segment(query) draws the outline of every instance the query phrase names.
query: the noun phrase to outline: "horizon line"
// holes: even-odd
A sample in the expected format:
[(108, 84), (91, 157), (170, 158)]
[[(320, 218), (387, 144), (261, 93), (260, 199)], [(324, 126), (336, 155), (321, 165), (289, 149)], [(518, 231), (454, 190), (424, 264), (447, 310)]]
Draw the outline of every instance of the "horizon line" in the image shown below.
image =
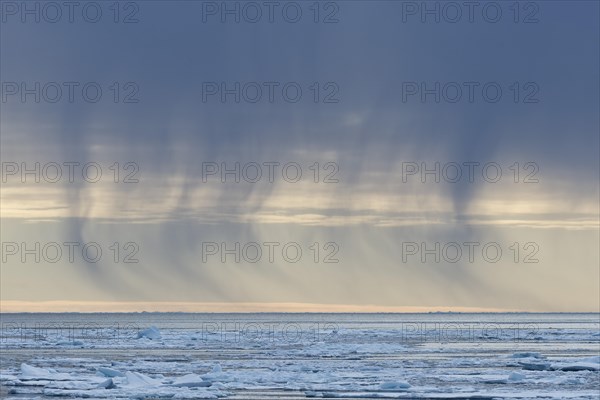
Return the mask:
[(175, 302), (107, 301), (69, 301), (63, 300), (39, 301), (0, 300), (0, 314), (30, 313), (225, 313), (238, 314), (261, 313), (350, 313), (393, 313), (397, 314), (434, 313), (600, 313), (600, 309), (571, 311), (559, 310), (530, 310), (484, 307), (446, 306), (388, 306), (368, 304), (364, 305), (279, 302)]

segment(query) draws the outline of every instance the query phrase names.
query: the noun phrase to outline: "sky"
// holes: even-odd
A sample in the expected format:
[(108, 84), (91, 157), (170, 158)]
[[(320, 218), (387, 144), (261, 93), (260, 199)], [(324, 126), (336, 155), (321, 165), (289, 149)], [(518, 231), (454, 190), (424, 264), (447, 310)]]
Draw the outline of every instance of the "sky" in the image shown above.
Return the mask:
[(594, 1), (483, 2), (338, 1), (254, 2), (152, 1), (82, 2), (71, 9), (60, 2), (2, 2), (0, 28), (1, 243), (0, 298), (2, 311), (262, 311), (600, 311), (599, 203), (600, 199), (599, 3)]

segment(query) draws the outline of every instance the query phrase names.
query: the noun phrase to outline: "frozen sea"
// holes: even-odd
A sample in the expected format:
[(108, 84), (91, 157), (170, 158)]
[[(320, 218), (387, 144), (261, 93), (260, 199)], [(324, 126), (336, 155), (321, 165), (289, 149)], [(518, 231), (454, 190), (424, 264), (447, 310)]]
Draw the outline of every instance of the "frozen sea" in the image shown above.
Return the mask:
[(600, 314), (496, 314), (431, 313), (423, 314), (218, 314), (156, 313), (70, 314), (2, 314), (0, 340), (0, 399), (75, 398), (195, 399), (202, 398), (251, 399), (342, 398), (348, 399), (381, 398), (419, 399), (600, 399)]

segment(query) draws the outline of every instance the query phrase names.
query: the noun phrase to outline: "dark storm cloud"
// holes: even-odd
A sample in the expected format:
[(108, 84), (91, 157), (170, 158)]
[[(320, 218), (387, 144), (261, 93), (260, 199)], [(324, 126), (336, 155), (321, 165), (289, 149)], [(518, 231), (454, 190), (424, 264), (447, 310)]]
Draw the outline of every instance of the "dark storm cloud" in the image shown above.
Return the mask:
[[(98, 23), (25, 24), (12, 20), (2, 24), (2, 58), (0, 62), (3, 82), (96, 82), (104, 89), (101, 101), (92, 104), (77, 97), (75, 102), (20, 102), (18, 94), (2, 104), (2, 159), (10, 160), (136, 161), (143, 179), (136, 187), (117, 187), (111, 199), (115, 215), (101, 217), (119, 219), (119, 210), (141, 210), (142, 219), (164, 221), (152, 233), (171, 249), (189, 249), (206, 228), (194, 224), (190, 218), (212, 223), (234, 222), (221, 226), (223, 236), (253, 237), (261, 227), (234, 224), (266, 210), (286, 218), (320, 211), (326, 216), (377, 224), (414, 219), (419, 213), (400, 204), (397, 211), (352, 208), (369, 189), (375, 204), (381, 195), (399, 195), (406, 191), (398, 169), (402, 162), (499, 162), (505, 166), (531, 161), (540, 166), (541, 183), (533, 188), (563, 201), (594, 200), (598, 195), (599, 102), (598, 93), (598, 4), (590, 2), (543, 2), (538, 23), (515, 23), (507, 6), (502, 21), (420, 23), (418, 14), (403, 21), (403, 2), (341, 1), (338, 24), (316, 24), (309, 18), (297, 23), (219, 23), (217, 19), (202, 23), (202, 2), (140, 2), (139, 24), (114, 24), (108, 18)], [(203, 162), (332, 161), (339, 163), (342, 181), (330, 191), (329, 200), (337, 202), (337, 207), (275, 209), (269, 202), (277, 193), (278, 185), (246, 185), (210, 187), (216, 191), (209, 206), (198, 201)], [(494, 219), (488, 215), (474, 215), (469, 207), (488, 186), (465, 183), (427, 186), (424, 190), (441, 191), (452, 212), (422, 210), (458, 226), (454, 232), (440, 234), (467, 236), (478, 231), (469, 224)], [(62, 191), (72, 217), (64, 220), (66, 235), (82, 242), (93, 228), (99, 197), (90, 196), (90, 185), (79, 181)], [(246, 102), (219, 101), (219, 94), (203, 99), (206, 82), (234, 86), (235, 82), (278, 82), (275, 101)], [(457, 103), (428, 94), (422, 102), (420, 93), (405, 97), (407, 88), (433, 88), (438, 83), (465, 90)], [(189, 277), (193, 252), (173, 251), (169, 266)], [(286, 82), (297, 82), (303, 89), (302, 99), (296, 103), (284, 101), (280, 90)], [(480, 93), (487, 82), (500, 86), (504, 92), (499, 102), (486, 101)], [(110, 282), (113, 277), (91, 269), (88, 278), (124, 292), (127, 284)], [(217, 297), (229, 295), (218, 276), (204, 273), (202, 277)], [(474, 276), (464, 271), (435, 273), (450, 281), (475, 282)], [(566, 220), (577, 210), (567, 210), (559, 216), (555, 210), (544, 210), (549, 221)], [(137, 103), (123, 104), (127, 83), (135, 84)], [(335, 103), (322, 103), (327, 83), (338, 89)], [(474, 101), (467, 101), (466, 84), (475, 82)], [(310, 86), (319, 82), (319, 104), (315, 104)], [(120, 91), (120, 102), (112, 102), (114, 81)], [(155, 214), (144, 206), (158, 202)], [(525, 199), (533, 192), (519, 187)], [(376, 235), (379, 257), (382, 238)], [(155, 265), (156, 276), (162, 276), (159, 265)], [(580, 212), (589, 221), (588, 209)], [(317, 194), (306, 192), (307, 201)]]

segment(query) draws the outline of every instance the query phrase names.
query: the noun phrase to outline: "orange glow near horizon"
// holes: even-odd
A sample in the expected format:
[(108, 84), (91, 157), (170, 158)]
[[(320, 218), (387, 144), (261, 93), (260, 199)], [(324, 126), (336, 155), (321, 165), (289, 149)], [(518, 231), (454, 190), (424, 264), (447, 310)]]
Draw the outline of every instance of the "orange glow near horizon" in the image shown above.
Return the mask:
[(276, 312), (293, 313), (417, 313), (440, 312), (463, 312), (467, 313), (492, 312), (522, 312), (527, 311), (536, 312), (536, 310), (517, 310), (470, 307), (455, 307), (391, 306), (367, 305), (324, 304), (304, 303), (219, 303), (179, 302), (113, 302), (91, 301), (80, 302), (64, 301), (0, 301), (0, 313), (38, 312), (82, 312), (179, 312), (234, 313)]

